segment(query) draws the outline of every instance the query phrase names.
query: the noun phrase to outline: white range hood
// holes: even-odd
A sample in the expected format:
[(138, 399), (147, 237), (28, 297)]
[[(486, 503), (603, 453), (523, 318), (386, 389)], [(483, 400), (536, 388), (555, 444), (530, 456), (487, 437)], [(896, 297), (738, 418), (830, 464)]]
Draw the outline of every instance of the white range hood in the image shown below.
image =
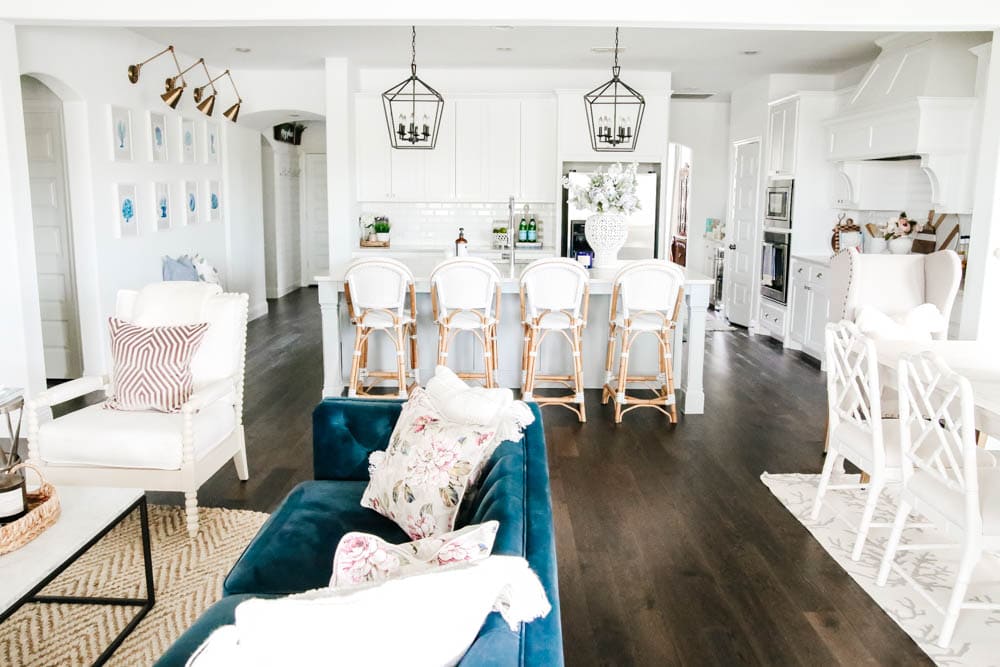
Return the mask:
[(941, 212), (966, 213), (971, 212), (973, 176), (971, 147), (977, 112), (976, 83), (977, 57), (968, 50), (982, 39), (957, 33), (932, 35), (898, 34), (877, 41), (882, 51), (838, 114), (825, 123), (828, 135), (828, 158), (837, 161), (844, 187), (849, 191), (863, 185), (852, 181), (872, 171), (849, 166), (861, 161), (909, 156), (914, 158), (910, 165), (923, 171), (930, 183), (930, 206)]

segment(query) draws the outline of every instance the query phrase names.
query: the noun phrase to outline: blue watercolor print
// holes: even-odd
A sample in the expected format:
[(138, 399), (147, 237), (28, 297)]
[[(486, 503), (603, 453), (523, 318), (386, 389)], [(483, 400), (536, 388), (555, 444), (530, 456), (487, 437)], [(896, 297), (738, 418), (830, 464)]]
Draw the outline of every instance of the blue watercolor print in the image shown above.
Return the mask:
[(193, 143), (193, 138), (192, 134), (190, 130), (185, 132), (184, 139), (184, 145), (190, 147)]
[(122, 217), (126, 223), (130, 223), (134, 215), (134, 206), (133, 202), (131, 198), (125, 197), (122, 202)]
[(125, 149), (125, 142), (127, 134), (126, 131), (126, 125), (124, 121), (120, 120), (117, 123), (117, 135), (119, 140), (119, 144), (118, 149)]
[(194, 193), (188, 193), (188, 207), (191, 212), (194, 212), (196, 209), (196, 199)]
[(155, 143), (158, 148), (163, 146), (163, 138), (162, 129), (158, 125), (154, 130), (154, 137)]
[(160, 219), (167, 219), (167, 208), (168, 206), (167, 199), (164, 197), (160, 199), (159, 203)]
[(218, 197), (216, 193), (212, 193), (210, 199), (210, 205), (213, 210), (219, 208), (219, 201)]

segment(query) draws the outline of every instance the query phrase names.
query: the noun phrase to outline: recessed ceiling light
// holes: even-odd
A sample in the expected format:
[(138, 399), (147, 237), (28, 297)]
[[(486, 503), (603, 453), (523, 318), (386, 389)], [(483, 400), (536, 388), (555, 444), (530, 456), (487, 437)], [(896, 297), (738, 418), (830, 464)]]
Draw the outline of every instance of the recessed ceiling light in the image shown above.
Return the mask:
[[(612, 53), (616, 50), (614, 46), (596, 46), (589, 49), (594, 53), (603, 54), (608, 53)], [(620, 46), (618, 48), (618, 52), (621, 53), (625, 52), (628, 48)]]
[(298, 113), (291, 113), (290, 112), (289, 117), (294, 118), (298, 118), (302, 115)]
[(514, 27), (510, 25), (496, 25), (492, 27), (496, 30), (503, 31), (509, 31), (514, 29)]
[(251, 48), (245, 47), (235, 47), (235, 51), (239, 53), (247, 53), (251, 52)]
[(512, 47), (496, 47), (497, 52), (511, 52), (513, 51)]
[(760, 51), (755, 49), (751, 49), (749, 50), (745, 50), (741, 51), (741, 54), (747, 56), (754, 56), (759, 55)]

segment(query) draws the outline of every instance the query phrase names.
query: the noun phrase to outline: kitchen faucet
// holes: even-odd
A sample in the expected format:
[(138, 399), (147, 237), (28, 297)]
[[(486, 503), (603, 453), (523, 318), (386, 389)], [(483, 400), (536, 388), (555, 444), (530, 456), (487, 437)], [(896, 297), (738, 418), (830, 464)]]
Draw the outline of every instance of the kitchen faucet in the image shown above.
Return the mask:
[(512, 279), (516, 278), (515, 271), (515, 251), (517, 239), (517, 233), (514, 226), (514, 213), (515, 199), (512, 194), (509, 198), (509, 217), (507, 229), (508, 233), (509, 253), (509, 277)]

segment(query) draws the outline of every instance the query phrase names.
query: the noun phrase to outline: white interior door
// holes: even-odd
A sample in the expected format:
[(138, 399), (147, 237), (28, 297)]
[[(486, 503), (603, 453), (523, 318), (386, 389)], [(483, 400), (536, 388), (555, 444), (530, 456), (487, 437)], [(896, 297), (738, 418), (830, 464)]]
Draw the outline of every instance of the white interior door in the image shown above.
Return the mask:
[(316, 284), (315, 276), (329, 273), (329, 241), (327, 195), (327, 154), (310, 154), (305, 155), (304, 217), (305, 225), (302, 236), (302, 253), (304, 274), (301, 282), (305, 285)]
[(734, 143), (734, 164), (727, 238), (725, 281), (725, 312), (730, 322), (749, 327), (753, 300), (758, 284), (754, 271), (755, 259), (759, 250), (756, 241), (756, 230), (759, 205), (760, 181), (760, 139)]
[(25, 123), (35, 244), (46, 377), (52, 379), (77, 378), (82, 374), (82, 365), (71, 233), (65, 172), (65, 153), (60, 109), (25, 103)]

